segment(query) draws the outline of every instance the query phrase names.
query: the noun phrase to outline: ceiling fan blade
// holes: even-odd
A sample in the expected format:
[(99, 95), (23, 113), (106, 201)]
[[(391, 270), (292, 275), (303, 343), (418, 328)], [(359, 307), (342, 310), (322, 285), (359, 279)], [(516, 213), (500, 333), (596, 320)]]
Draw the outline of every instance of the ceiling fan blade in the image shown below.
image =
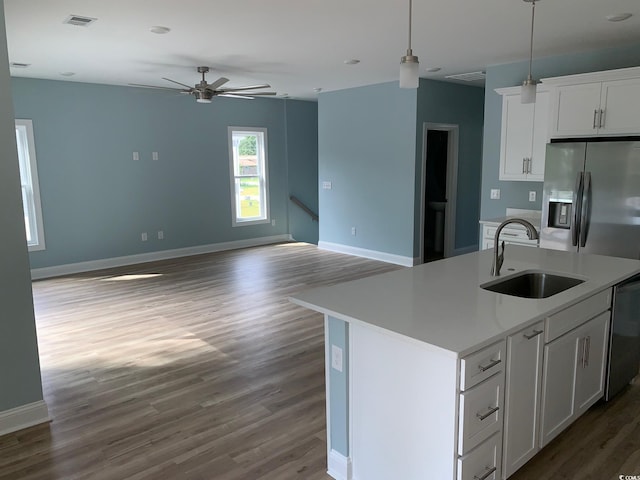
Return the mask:
[(259, 89), (265, 88), (269, 88), (272, 87), (268, 84), (262, 84), (258, 85), (255, 85), (239, 87), (223, 89), (220, 90), (225, 92), (230, 91), (241, 91)]
[(229, 81), (230, 80), (224, 77), (221, 77), (214, 81), (206, 87), (212, 90), (216, 90), (221, 86)]
[(222, 94), (215, 95), (217, 96), (233, 98), (248, 99), (253, 99), (253, 97), (252, 96), (238, 95), (230, 93), (222, 93)]
[[(142, 87), (147, 88), (158, 89), (174, 91), (183, 92), (183, 90), (174, 88), (166, 87), (155, 86), (142, 84), (129, 83), (128, 85), (131, 86)], [(184, 92), (187, 93), (189, 92)]]
[(162, 79), (168, 81), (185, 87), (189, 89), (193, 89), (193, 87), (170, 79), (165, 77), (162, 77)]
[[(273, 96), (278, 94), (275, 92), (247, 92), (247, 95), (256, 96)], [(231, 93), (230, 91), (229, 93)]]

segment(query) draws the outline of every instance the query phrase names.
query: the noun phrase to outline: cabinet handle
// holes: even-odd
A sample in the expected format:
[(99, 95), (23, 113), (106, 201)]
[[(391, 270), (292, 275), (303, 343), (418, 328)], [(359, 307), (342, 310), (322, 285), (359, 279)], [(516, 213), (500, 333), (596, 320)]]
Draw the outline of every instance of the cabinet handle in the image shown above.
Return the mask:
[(586, 338), (579, 339), (582, 344), (581, 347), (581, 356), (580, 363), (582, 368), (586, 368)]
[(501, 363), (501, 359), (496, 359), (498, 360), (493, 360), (488, 364), (486, 366), (480, 365), (478, 365), (478, 369), (482, 372), (484, 372), (488, 370)]
[(526, 158), (525, 156), (522, 160), (522, 173), (525, 174), (526, 172)]
[(596, 129), (597, 127), (597, 122), (596, 124), (598, 114), (598, 110), (596, 109), (594, 109), (593, 124), (593, 129)]
[(501, 232), (501, 234), (500, 236), (518, 237), (520, 235), (513, 233), (505, 232)]
[(479, 412), (476, 413), (477, 418), (481, 421), (482, 421), (489, 417), (495, 413), (499, 410), (499, 406), (497, 406), (489, 409), (489, 411), (484, 414), (482, 414)]
[(603, 128), (604, 126), (604, 115), (605, 111), (601, 109), (600, 111), (599, 118), (599, 128)]
[(492, 468), (486, 467), (486, 471), (485, 472), (482, 476), (474, 475), (473, 479), (476, 480), (485, 480), (495, 472), (496, 472), (497, 468), (498, 467), (494, 467)]
[(590, 352), (590, 346), (591, 340), (590, 336), (587, 336), (585, 339), (586, 352), (585, 359), (585, 368), (589, 366)]
[(543, 333), (543, 330), (536, 330), (534, 329), (531, 335), (523, 334), (524, 338), (525, 338), (528, 340), (532, 339), (538, 336)]
[(527, 173), (530, 174), (532, 173), (532, 161), (531, 157), (528, 157), (527, 162)]

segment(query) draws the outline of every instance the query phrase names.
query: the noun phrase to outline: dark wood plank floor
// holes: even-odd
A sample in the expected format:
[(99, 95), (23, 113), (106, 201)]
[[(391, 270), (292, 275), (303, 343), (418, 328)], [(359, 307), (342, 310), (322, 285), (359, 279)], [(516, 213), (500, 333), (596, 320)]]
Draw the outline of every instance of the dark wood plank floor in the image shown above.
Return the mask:
[[(195, 480), (326, 479), (326, 458), (322, 316), (288, 303), (287, 296), (312, 286), (331, 284), (399, 268), (391, 265), (322, 251), (306, 244), (287, 244), (206, 255), (34, 282), (34, 294), (45, 397), (54, 422), (0, 437), (0, 480), (104, 479), (111, 480), (191, 479)], [(640, 475), (640, 389), (634, 386), (612, 403), (595, 407), (512, 478), (515, 479), (618, 479), (619, 474)]]

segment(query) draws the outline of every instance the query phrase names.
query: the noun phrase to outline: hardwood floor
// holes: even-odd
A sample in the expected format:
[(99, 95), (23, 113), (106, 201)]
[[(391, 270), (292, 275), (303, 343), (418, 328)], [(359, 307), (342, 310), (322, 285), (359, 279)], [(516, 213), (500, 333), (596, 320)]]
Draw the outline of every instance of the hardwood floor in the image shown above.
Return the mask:
[[(192, 257), (34, 282), (33, 286), (45, 397), (54, 422), (0, 437), (0, 480), (149, 480), (162, 479), (227, 480), (290, 479), (327, 480), (322, 316), (289, 303), (286, 296), (313, 286), (330, 284), (401, 268), (393, 265), (322, 251), (305, 244), (285, 244)], [(614, 480), (621, 474), (640, 475), (640, 387), (633, 386), (609, 404), (596, 406), (511, 478), (515, 480), (575, 479)]]

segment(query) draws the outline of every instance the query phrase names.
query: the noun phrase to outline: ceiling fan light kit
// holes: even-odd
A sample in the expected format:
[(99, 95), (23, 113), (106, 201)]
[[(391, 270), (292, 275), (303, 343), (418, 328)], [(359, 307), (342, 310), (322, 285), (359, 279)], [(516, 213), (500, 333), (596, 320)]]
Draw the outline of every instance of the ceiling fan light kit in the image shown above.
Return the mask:
[(533, 78), (532, 73), (533, 47), (534, 30), (535, 8), (535, 4), (537, 0), (522, 0), (526, 3), (532, 3), (531, 31), (530, 38), (529, 72), (527, 78), (523, 83), (521, 89), (521, 94), (520, 98), (522, 104), (528, 104), (535, 103), (536, 99), (537, 87), (538, 81)]
[(130, 84), (128, 85), (155, 89), (170, 90), (179, 93), (193, 95), (196, 99), (196, 103), (211, 103), (214, 97), (219, 96), (246, 99), (252, 99), (256, 96), (271, 96), (276, 95), (276, 92), (255, 92), (251, 91), (271, 87), (267, 84), (262, 84), (231, 88), (220, 88), (230, 80), (222, 76), (210, 84), (207, 83), (205, 75), (209, 72), (210, 68), (206, 66), (201, 66), (196, 69), (202, 76), (201, 81), (193, 87), (171, 79), (163, 77), (163, 79), (186, 88), (179, 89), (175, 88), (138, 84)]
[(399, 83), (400, 88), (418, 88), (419, 84), (419, 61), (417, 56), (413, 55), (411, 47), (411, 37), (412, 15), (412, 0), (409, 0), (409, 23), (408, 46), (406, 54), (401, 57)]

